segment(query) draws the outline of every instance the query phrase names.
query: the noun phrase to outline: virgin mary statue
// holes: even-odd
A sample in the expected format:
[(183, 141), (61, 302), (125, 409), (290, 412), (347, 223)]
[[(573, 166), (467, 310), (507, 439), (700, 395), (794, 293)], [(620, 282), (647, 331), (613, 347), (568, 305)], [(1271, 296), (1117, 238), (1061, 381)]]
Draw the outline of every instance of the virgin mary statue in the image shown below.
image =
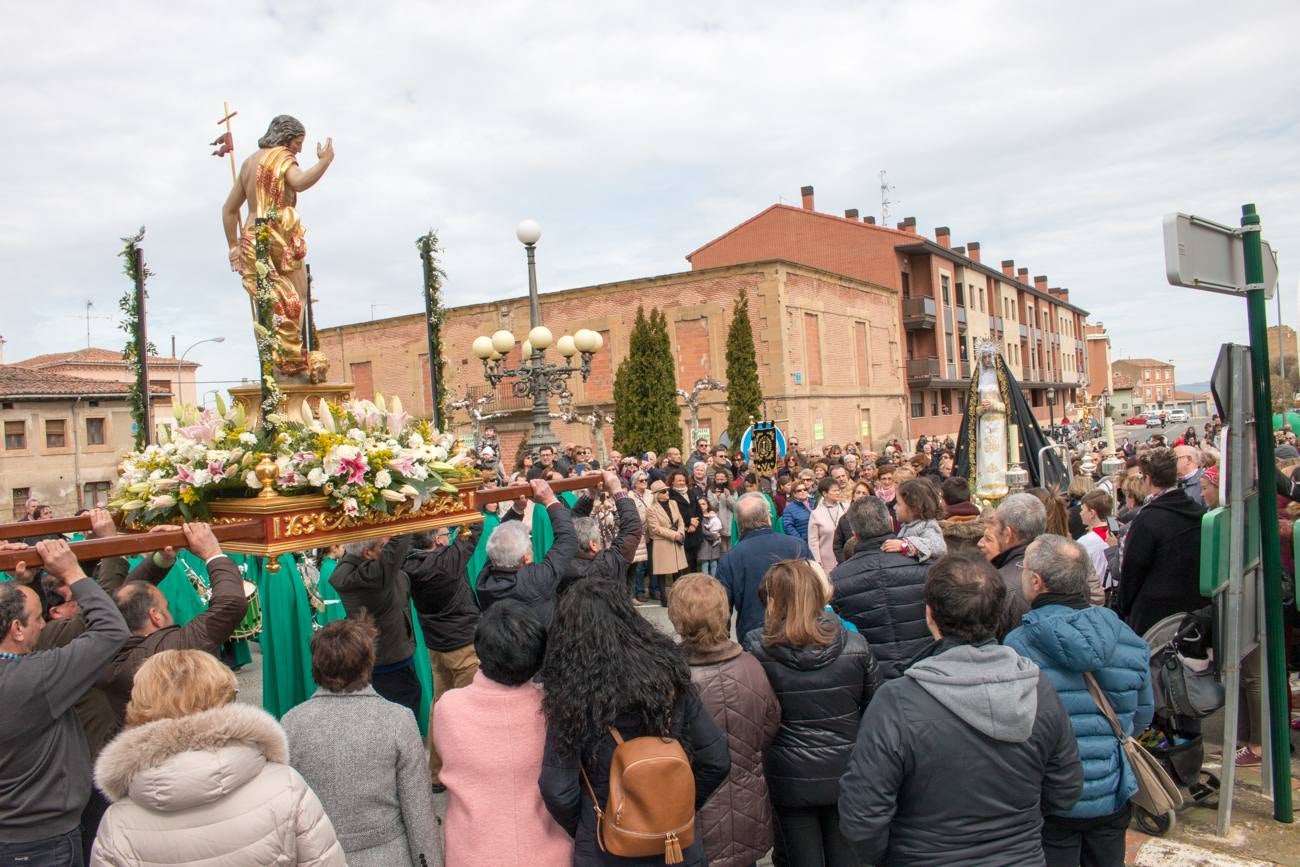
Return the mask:
[[(977, 349), (976, 366), (968, 388), (965, 410), (958, 436), (954, 474), (968, 478), (973, 498), (996, 504), (1008, 494), (1006, 474), (1014, 447), (1018, 452), (1013, 459), (1028, 470), (1032, 486), (1043, 486), (1037, 460), (1041, 449), (1048, 445), (1019, 385), (995, 345), (986, 341)], [(1056, 454), (1050, 451), (1045, 457), (1048, 463), (1046, 470), (1049, 481), (1063, 479), (1064, 471)]]

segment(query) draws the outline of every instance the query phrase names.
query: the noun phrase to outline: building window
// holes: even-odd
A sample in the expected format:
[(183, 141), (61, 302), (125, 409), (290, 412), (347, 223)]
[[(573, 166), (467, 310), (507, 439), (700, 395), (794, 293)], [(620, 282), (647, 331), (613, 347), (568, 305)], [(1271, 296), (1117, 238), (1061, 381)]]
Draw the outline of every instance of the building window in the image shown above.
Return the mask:
[(951, 302), (950, 299), (950, 279), (948, 275), (941, 275), (941, 286), (942, 302), (944, 306), (949, 306)]
[(86, 441), (87, 445), (105, 445), (105, 418), (86, 418)]
[(66, 447), (66, 421), (62, 419), (48, 419), (45, 423), (45, 437), (47, 449), (60, 449)]
[(912, 418), (924, 417), (924, 400), (923, 396), (914, 394), (911, 398), (911, 405), (910, 409)]
[(6, 421), (4, 424), (5, 450), (23, 450), (27, 448), (25, 430), (25, 422), (21, 421)]
[(902, 294), (904, 298), (910, 297), (910, 272), (900, 272), (901, 278), (901, 286)]
[(350, 364), (350, 372), (355, 394), (359, 399), (374, 400), (374, 383), (371, 361), (355, 362)]
[(1150, 381), (1151, 377), (1151, 371), (1145, 368), (1143, 372), (1145, 381)]
[(804, 313), (804, 343), (806, 359), (807, 379), (809, 385), (817, 386), (822, 384), (822, 361), (820, 353), (819, 320), (817, 314)]
[(963, 285), (960, 281), (955, 286), (955, 293), (956, 305), (960, 307), (965, 307), (965, 297)]
[(88, 509), (96, 508), (98, 504), (102, 502), (106, 503), (112, 486), (110, 482), (103, 481), (87, 483), (83, 487), (83, 507)]
[(939, 407), (938, 392), (933, 392), (931, 395), (931, 416), (939, 416)]
[(978, 302), (978, 307), (981, 312), (985, 312), (985, 290), (981, 287), (977, 290)]
[(26, 516), (26, 501), (31, 497), (31, 489), (27, 487), (21, 487), (11, 489), (12, 512), (15, 519), (20, 519)]

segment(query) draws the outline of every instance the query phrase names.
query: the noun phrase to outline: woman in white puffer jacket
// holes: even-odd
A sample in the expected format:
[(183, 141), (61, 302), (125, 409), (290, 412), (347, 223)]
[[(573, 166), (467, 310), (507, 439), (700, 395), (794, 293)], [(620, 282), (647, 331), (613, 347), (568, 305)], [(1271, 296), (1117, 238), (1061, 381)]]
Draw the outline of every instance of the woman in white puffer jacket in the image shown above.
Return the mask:
[(296, 770), (289, 766), (286, 736), (273, 717), (256, 707), (234, 703), (236, 684), (233, 674), (211, 654), (195, 650), (168, 650), (149, 658), (136, 674), (127, 716), (127, 728), (103, 750), (96, 764), (96, 783), (112, 802), (100, 823), (92, 854), (91, 865), (191, 864), (265, 867), (269, 865), (345, 865), (345, 857), (321, 803)]

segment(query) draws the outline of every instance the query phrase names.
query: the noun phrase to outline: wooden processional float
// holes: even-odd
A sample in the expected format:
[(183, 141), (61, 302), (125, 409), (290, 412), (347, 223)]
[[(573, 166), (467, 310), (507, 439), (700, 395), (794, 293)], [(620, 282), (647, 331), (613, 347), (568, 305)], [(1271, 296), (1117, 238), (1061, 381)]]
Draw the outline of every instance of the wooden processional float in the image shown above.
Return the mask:
[[(226, 552), (267, 557), (267, 571), (278, 571), (278, 555), (368, 539), (482, 522), (481, 506), (532, 496), (529, 484), (484, 488), (482, 479), (469, 478), (451, 482), (457, 492), (436, 494), (417, 508), (406, 502), (388, 514), (374, 514), (353, 518), (328, 507), (328, 498), (322, 495), (281, 495), (271, 491), (252, 498), (217, 499), (210, 504), (212, 530)], [(73, 542), (70, 546), (80, 561), (139, 554), (171, 547), (181, 549), (188, 545), (184, 532), (179, 529), (119, 533), (112, 537)], [(0, 541), (63, 533), (90, 532), (89, 515), (73, 517), (0, 524)], [(41, 556), (33, 546), (17, 550), (0, 551), (0, 571), (10, 571), (21, 561), (31, 568), (42, 564)], [(601, 473), (592, 473), (549, 483), (555, 493), (593, 488), (602, 483)]]

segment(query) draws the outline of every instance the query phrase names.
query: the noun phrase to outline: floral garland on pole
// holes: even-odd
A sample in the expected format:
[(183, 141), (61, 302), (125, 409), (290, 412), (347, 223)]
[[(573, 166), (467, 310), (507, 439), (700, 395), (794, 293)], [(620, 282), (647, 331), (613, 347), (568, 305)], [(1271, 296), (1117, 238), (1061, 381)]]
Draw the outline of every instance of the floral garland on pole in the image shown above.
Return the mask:
[(283, 421), (284, 396), (275, 377), (274, 358), (274, 308), (275, 298), (272, 286), (273, 267), (270, 257), (270, 224), (279, 217), (273, 207), (264, 218), (256, 219), (254, 231), (254, 244), (256, 283), (255, 304), (257, 319), (254, 324), (255, 338), (259, 359), (261, 379), (261, 423), (264, 431), (273, 439)]
[(424, 266), (424, 281), (423, 292), (426, 309), (431, 387), (434, 398), (432, 418), (436, 427), (447, 428), (447, 392), (445, 374), (445, 361), (442, 350), (441, 333), (446, 313), (441, 303), (442, 284), (446, 276), (437, 259), (441, 252), (436, 231), (431, 230), (415, 241)]
[[(143, 258), (136, 255), (145, 232), (143, 225), (135, 235), (122, 238), (123, 248), (119, 255), (124, 258), (124, 272), (132, 282), (132, 286), (119, 300), (119, 307), (125, 317), (119, 324), (119, 328), (129, 336), (121, 354), (131, 374), (129, 397), (132, 419), (135, 424), (135, 443), (137, 448), (143, 448), (147, 440), (147, 415), (144, 395), (139, 387), (140, 351), (138, 340), (141, 311), (137, 302), (135, 287), (137, 280), (144, 282), (154, 274), (143, 265)], [(150, 342), (145, 348), (146, 354), (155, 355), (157, 350)], [(137, 258), (144, 273), (137, 275)]]

